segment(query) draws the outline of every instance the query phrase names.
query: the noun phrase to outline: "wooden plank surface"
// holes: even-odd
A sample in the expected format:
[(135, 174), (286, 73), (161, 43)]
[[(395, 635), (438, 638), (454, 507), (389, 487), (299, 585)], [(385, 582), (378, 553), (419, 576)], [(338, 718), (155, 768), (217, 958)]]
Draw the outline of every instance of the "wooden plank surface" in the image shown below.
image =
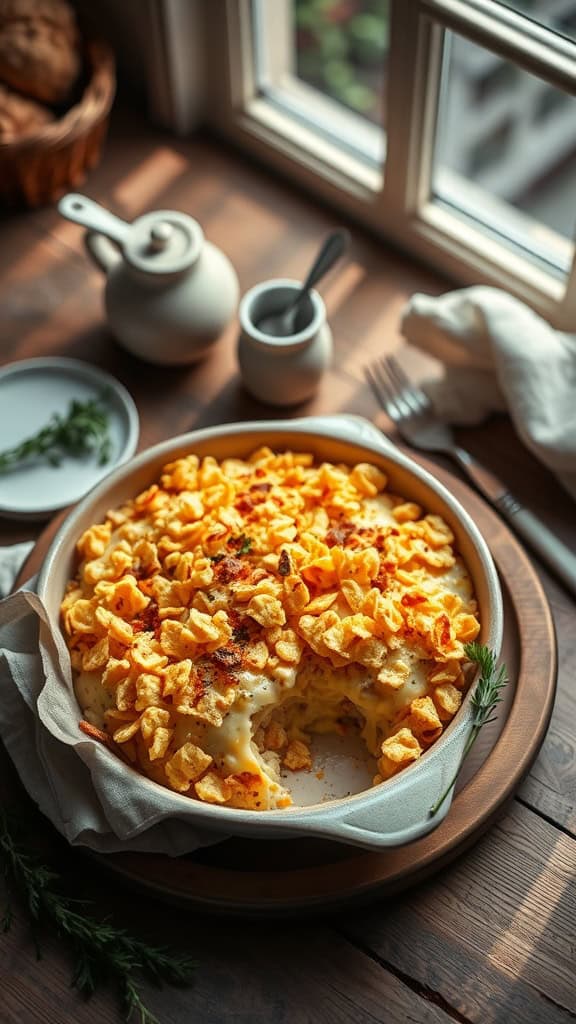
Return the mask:
[[(536, 562), (554, 614), (560, 657), (558, 695), (551, 726), (539, 757), (509, 812), (474, 849), (431, 881), (403, 897), (326, 920), (284, 924), (241, 923), (197, 918), (149, 898), (139, 900), (76, 853), (60, 850), (58, 856), (82, 890), (94, 895), (102, 911), (146, 931), (157, 941), (183, 942), (195, 952), (200, 963), (197, 984), (191, 990), (151, 992), (150, 1003), (164, 1024), (219, 1022), (441, 1022), (557, 1024), (576, 1015), (574, 990), (576, 702), (575, 602)], [(141, 448), (192, 427), (241, 419), (280, 416), (280, 412), (252, 401), (242, 389), (235, 360), (236, 324), (231, 325), (208, 360), (185, 370), (158, 370), (130, 358), (112, 339), (102, 319), (102, 278), (84, 255), (81, 231), (50, 209), (3, 217), (0, 256), (0, 362), (46, 354), (75, 356), (105, 367), (130, 388), (142, 420)], [(127, 219), (157, 207), (183, 209), (201, 221), (207, 237), (226, 251), (238, 270), (242, 291), (267, 276), (302, 276), (321, 236), (340, 218), (256, 166), (211, 140), (178, 142), (132, 117), (119, 114), (101, 166), (90, 176), (85, 191)], [(336, 342), (336, 358), (316, 397), (292, 413), (351, 411), (369, 416), (389, 429), (365, 383), (362, 370), (376, 356), (400, 344), (399, 314), (414, 290), (438, 294), (451, 284), (362, 232), (354, 231), (350, 259), (342, 274), (332, 276), (323, 289)], [(21, 919), (10, 934), (0, 934), (0, 1018), (9, 1022), (76, 1020), (79, 1024), (120, 1020), (112, 994), (103, 992), (87, 1005), (68, 989), (70, 965), (59, 943), (48, 936), (45, 958), (38, 962)], [(576, 540), (574, 504), (551, 475), (526, 451), (507, 419), (499, 418), (482, 427), (459, 432), (459, 440), (509, 483), (520, 498), (572, 546)], [(0, 544), (37, 536), (41, 525), (1, 522)], [(402, 356), (415, 375), (431, 369), (425, 358), (403, 350)]]
[(470, 1024), (538, 1024), (567, 1021), (576, 1014), (574, 923), (576, 916), (576, 848), (574, 841), (516, 802), (507, 816), (470, 853), (432, 882), (426, 883), (382, 914), (380, 909), (350, 918), (341, 931), (378, 956), (387, 967), (405, 973), (438, 995)]

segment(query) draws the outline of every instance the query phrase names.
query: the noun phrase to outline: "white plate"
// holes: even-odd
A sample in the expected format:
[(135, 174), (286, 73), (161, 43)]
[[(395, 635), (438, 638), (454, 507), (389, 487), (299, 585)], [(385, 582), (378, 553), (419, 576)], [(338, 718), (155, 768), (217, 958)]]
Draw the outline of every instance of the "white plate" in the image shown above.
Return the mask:
[(99, 466), (96, 454), (78, 458), (65, 455), (57, 468), (43, 462), (18, 466), (0, 475), (0, 516), (21, 519), (46, 519), (59, 510), (77, 501), (116, 466), (130, 458), (135, 452), (139, 434), (139, 419), (135, 404), (126, 389), (111, 375), (87, 363), (69, 358), (48, 357), (14, 362), (0, 369), (0, 451), (12, 448), (44, 427), (55, 413), (65, 414), (72, 399), (83, 401), (105, 394), (103, 400), (108, 412), (111, 447), (109, 462)]

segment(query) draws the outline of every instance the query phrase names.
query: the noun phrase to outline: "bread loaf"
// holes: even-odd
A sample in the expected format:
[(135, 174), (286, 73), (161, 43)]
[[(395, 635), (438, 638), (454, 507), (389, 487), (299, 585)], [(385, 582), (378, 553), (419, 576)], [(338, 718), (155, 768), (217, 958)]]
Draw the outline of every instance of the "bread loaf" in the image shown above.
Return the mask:
[(0, 81), (28, 97), (47, 104), (60, 104), (68, 98), (80, 71), (79, 37), (74, 10), (65, 0), (0, 0)]

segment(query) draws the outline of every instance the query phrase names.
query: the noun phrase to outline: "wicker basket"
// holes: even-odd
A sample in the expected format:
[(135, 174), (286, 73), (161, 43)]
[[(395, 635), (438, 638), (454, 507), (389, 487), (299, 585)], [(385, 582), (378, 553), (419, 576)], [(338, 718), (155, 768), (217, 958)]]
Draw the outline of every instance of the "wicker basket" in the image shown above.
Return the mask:
[(88, 41), (85, 46), (85, 63), (87, 70), (88, 82), (79, 101), (65, 112), (61, 118), (16, 141), (0, 144), (0, 202), (6, 205), (35, 207), (53, 202), (71, 187), (77, 188), (84, 181), (87, 171), (99, 161), (101, 147), (107, 130), (108, 116), (114, 98), (116, 82), (114, 56), (108, 45), (101, 41)]

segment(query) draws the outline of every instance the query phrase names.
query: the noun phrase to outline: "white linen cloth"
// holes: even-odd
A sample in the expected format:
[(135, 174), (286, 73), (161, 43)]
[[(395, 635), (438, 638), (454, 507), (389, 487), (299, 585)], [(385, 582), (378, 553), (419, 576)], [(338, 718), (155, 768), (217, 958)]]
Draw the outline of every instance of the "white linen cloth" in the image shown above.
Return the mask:
[(194, 810), (169, 790), (151, 784), (131, 770), (102, 744), (89, 739), (78, 729), (79, 708), (73, 693), (68, 656), (62, 638), (51, 633), (46, 613), (30, 579), (20, 591), (7, 596), (30, 544), (0, 548), (0, 614), (0, 735), (25, 787), (42, 812), (71, 844), (84, 846), (100, 852), (141, 851), (179, 855), (220, 841), (226, 836), (200, 831), (192, 819)]
[(413, 295), (404, 309), (401, 320), (401, 332), (408, 342), (440, 360), (445, 365), (441, 379), (424, 381), (423, 386), (440, 418), (453, 424), (468, 425), (479, 423), (493, 413), (508, 411), (523, 442), (558, 478), (572, 497), (576, 499), (576, 335), (556, 330), (523, 303), (500, 289), (476, 285), (435, 297), (422, 294)]

